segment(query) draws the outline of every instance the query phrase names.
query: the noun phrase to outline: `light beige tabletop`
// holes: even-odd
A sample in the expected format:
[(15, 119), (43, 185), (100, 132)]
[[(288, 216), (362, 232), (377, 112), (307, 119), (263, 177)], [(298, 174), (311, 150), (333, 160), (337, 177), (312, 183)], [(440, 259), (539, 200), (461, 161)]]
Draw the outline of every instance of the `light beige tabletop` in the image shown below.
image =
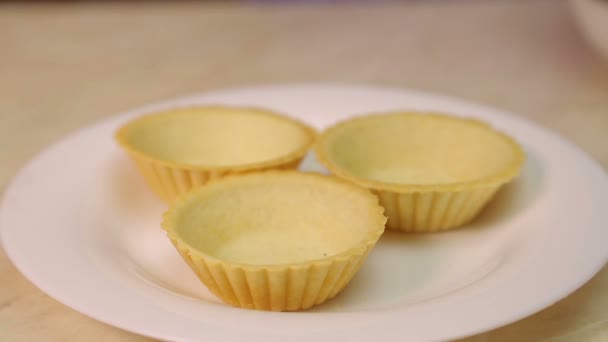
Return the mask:
[[(4, 187), (25, 162), (46, 146), (70, 132), (121, 111), (171, 97), (218, 88), (282, 82), (323, 81), (346, 81), (405, 87), (457, 96), (513, 111), (555, 131), (582, 147), (604, 166), (608, 166), (608, 63), (593, 53), (575, 28), (567, 3), (549, 0), (519, 1), (416, 1), (370, 5), (374, 2), (334, 5), (311, 4), (254, 6), (250, 3), (221, 2), (213, 4), (178, 3), (122, 4), (118, 1), (104, 4), (81, 3), (57, 5), (0, 5), (0, 188)], [(136, 341), (147, 339), (94, 321), (49, 298), (20, 275), (0, 250), (0, 341)], [(608, 268), (604, 268), (594, 279), (567, 298), (534, 315), (513, 324), (470, 338), (465, 341), (538, 341), (548, 339), (563, 341), (608, 341)]]

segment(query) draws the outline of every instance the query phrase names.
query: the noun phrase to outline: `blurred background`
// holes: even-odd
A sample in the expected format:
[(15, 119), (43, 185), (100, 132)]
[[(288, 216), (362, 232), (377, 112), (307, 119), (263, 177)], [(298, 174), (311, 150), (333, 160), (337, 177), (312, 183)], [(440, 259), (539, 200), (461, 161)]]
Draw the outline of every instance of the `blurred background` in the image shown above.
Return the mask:
[[(596, 132), (573, 138), (597, 158), (607, 160), (608, 156), (589, 140), (606, 128), (598, 119), (608, 104), (608, 64), (578, 24), (574, 3), (556, 0), (420, 0), (414, 1), (282, 0), (189, 2), (185, 1), (122, 1), (0, 2), (0, 144), (2, 151), (1, 179), (5, 179), (43, 145), (97, 118), (153, 101), (210, 89), (265, 83), (326, 81), (361, 82), (408, 87), (454, 95), (515, 111), (534, 118), (549, 111), (553, 118), (544, 124), (566, 134), (579, 128), (568, 120), (589, 120), (584, 129)], [(12, 145), (13, 130), (27, 131), (28, 138), (21, 152), (14, 154), (3, 147)], [(605, 0), (581, 0), (576, 3), (595, 5), (607, 13)], [(576, 112), (577, 116), (561, 115)]]
[[(160, 100), (213, 89), (275, 83), (316, 82), (353, 82), (403, 87), (455, 96), (510, 110), (558, 132), (587, 151), (607, 168), (608, 158), (608, 0), (420, 0), (410, 1), (288, 0), (232, 1), (22, 1), (0, 2), (0, 190), (27, 160), (47, 145), (73, 131), (109, 115)], [(139, 340), (136, 336), (95, 322), (49, 299), (21, 277), (0, 252), (0, 273), (4, 284), (0, 288), (0, 340), (76, 340), (94, 336), (110, 340)], [(525, 320), (473, 338), (467, 341), (535, 341), (548, 339), (579, 340), (593, 335), (608, 338), (608, 317), (596, 307), (608, 307), (608, 296), (597, 296), (608, 287), (607, 270), (564, 301)]]

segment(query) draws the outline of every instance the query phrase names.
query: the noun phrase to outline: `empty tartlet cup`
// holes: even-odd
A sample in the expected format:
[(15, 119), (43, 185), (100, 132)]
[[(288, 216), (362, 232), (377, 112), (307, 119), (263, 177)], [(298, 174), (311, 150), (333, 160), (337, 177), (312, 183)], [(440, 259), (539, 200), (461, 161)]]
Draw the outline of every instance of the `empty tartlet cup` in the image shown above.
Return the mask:
[(337, 124), (322, 133), (315, 147), (317, 157), (333, 174), (376, 192), (388, 216), (387, 229), (408, 232), (429, 232), (451, 229), (467, 223), (477, 216), (503, 185), (511, 181), (519, 174), (525, 159), (524, 152), (518, 143), (508, 136), (493, 129), (481, 121), (434, 113), (396, 112), (357, 117)]
[(386, 218), (376, 196), (366, 190), (335, 177), (291, 171), (269, 171), (219, 179), (188, 193), (174, 202), (164, 216), (163, 226), (176, 249), (198, 277), (210, 291), (225, 302), (234, 306), (258, 310), (289, 311), (304, 309), (322, 303), (338, 294), (355, 275), (383, 232)]
[(116, 134), (116, 138), (122, 148), (126, 150), (153, 191), (165, 201), (170, 202), (180, 195), (211, 180), (229, 175), (272, 169), (296, 169), (313, 143), (316, 136), (314, 129), (293, 119), (267, 110), (250, 108), (211, 106), (201, 106), (168, 110), (142, 116), (130, 121), (121, 127)]

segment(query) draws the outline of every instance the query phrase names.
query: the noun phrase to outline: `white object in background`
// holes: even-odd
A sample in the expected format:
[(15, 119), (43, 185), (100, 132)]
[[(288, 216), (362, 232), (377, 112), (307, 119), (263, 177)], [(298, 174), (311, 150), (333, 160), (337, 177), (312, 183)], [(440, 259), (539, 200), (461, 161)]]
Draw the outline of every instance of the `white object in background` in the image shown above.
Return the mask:
[(606, 58), (608, 58), (608, 0), (573, 0), (572, 5), (576, 19), (581, 30), (591, 44)]

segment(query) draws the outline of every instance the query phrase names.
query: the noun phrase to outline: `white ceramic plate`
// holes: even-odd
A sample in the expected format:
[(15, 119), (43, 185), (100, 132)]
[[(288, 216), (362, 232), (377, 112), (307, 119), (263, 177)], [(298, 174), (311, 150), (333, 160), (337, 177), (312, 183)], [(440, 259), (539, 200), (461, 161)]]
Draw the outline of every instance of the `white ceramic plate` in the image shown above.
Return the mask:
[[(605, 264), (608, 256), (608, 181), (603, 169), (580, 150), (552, 133), (518, 117), (497, 110), (449, 98), (402, 90), (362, 86), (326, 85), (295, 85), (222, 91), (165, 102), (116, 116), (70, 135), (37, 156), (18, 175), (6, 191), (0, 217), (4, 248), (13, 262), (24, 275), (45, 292), (70, 307), (103, 322), (144, 335), (167, 340), (252, 341), (318, 341), (443, 340), (474, 334), (518, 320), (556, 302), (586, 282)], [(352, 283), (335, 299), (310, 311), (291, 313), (262, 312), (239, 309), (224, 305), (206, 290), (184, 264), (158, 225), (165, 206), (150, 193), (125, 155), (113, 142), (113, 132), (124, 122), (147, 111), (168, 107), (207, 103), (262, 106), (285, 112), (322, 128), (354, 114), (395, 109), (430, 109), (483, 119), (520, 140), (529, 156), (520, 179), (503, 190), (483, 214), (466, 229), (431, 235), (409, 235), (387, 232)], [(307, 159), (302, 168), (321, 170), (312, 157)]]

